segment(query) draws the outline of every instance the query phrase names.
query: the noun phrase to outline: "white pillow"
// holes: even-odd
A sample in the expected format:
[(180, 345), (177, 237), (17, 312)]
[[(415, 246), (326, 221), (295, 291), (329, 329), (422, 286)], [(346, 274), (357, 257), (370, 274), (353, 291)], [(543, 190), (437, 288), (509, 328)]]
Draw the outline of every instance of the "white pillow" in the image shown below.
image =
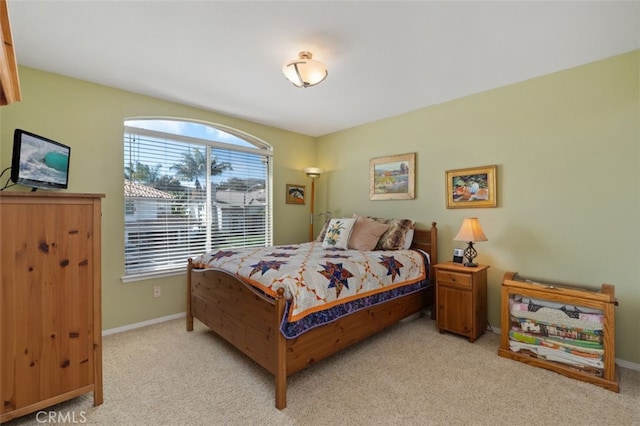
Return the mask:
[(331, 248), (346, 249), (348, 245), (348, 242), (356, 220), (352, 218), (333, 218), (329, 223), (322, 245), (323, 248)]

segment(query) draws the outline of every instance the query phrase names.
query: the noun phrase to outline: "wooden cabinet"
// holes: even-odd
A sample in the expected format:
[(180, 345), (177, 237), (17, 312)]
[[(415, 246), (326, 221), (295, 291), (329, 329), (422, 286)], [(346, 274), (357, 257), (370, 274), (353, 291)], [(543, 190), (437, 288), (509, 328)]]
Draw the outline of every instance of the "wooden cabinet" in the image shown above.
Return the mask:
[(484, 332), (487, 322), (487, 270), (490, 266), (482, 265), (475, 267), (468, 267), (452, 262), (446, 262), (434, 266), (436, 273), (436, 320), (438, 329), (441, 333), (448, 331), (468, 337), (469, 341), (473, 342)]
[(5, 192), (0, 194), (0, 377), (0, 422), (4, 422), (67, 400), (92, 391), (94, 405), (102, 404), (101, 273), (101, 195), (56, 193)]
[(615, 317), (614, 308), (617, 304), (614, 285), (603, 284), (599, 291), (523, 277), (514, 272), (506, 272), (501, 287), (501, 319), (502, 337), (498, 355), (543, 368), (617, 392), (619, 391), (619, 380), (615, 362)]

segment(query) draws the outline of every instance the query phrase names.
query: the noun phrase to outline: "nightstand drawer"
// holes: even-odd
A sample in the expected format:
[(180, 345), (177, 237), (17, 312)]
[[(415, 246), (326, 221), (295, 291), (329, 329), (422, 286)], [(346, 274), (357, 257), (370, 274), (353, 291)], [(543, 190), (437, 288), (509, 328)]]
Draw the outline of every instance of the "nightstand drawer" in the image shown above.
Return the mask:
[(437, 275), (437, 281), (440, 283), (466, 288), (472, 288), (472, 276), (468, 274), (459, 273), (448, 271), (438, 270)]

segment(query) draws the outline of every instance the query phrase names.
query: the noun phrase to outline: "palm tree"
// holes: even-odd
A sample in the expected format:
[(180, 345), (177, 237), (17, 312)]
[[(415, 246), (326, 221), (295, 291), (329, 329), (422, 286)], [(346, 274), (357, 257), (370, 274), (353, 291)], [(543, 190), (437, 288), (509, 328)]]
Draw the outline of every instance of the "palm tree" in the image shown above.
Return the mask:
[(184, 191), (186, 189), (182, 185), (179, 179), (178, 179), (173, 176), (163, 175), (158, 178), (154, 183), (154, 188), (167, 192), (176, 193)]
[[(179, 164), (174, 164), (171, 168), (176, 170), (176, 175), (190, 181), (194, 181), (196, 189), (200, 190), (202, 189), (199, 178), (206, 175), (206, 170), (207, 158), (205, 152), (199, 149), (195, 148), (189, 152), (183, 154), (183, 161)], [(218, 162), (215, 156), (211, 158), (211, 165), (210, 172), (211, 176), (219, 175), (226, 170), (233, 170), (230, 162)]]
[(153, 185), (160, 177), (160, 173), (159, 172), (162, 165), (158, 164), (154, 167), (144, 164), (138, 161), (134, 164), (131, 162), (129, 166), (125, 167), (125, 177), (126, 179), (142, 183), (149, 185)]

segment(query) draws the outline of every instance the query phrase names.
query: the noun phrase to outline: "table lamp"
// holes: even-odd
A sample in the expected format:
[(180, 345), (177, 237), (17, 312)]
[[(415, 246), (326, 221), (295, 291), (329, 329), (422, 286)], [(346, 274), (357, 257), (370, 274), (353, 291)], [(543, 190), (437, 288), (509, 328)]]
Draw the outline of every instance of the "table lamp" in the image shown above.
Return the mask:
[(477, 267), (477, 264), (473, 263), (473, 259), (477, 256), (477, 252), (473, 246), (474, 242), (484, 241), (488, 241), (488, 240), (481, 227), (478, 219), (474, 217), (472, 218), (465, 218), (457, 234), (454, 239), (454, 241), (464, 241), (468, 242), (468, 246), (464, 251), (464, 255), (467, 260), (464, 264), (464, 266), (471, 267)]

